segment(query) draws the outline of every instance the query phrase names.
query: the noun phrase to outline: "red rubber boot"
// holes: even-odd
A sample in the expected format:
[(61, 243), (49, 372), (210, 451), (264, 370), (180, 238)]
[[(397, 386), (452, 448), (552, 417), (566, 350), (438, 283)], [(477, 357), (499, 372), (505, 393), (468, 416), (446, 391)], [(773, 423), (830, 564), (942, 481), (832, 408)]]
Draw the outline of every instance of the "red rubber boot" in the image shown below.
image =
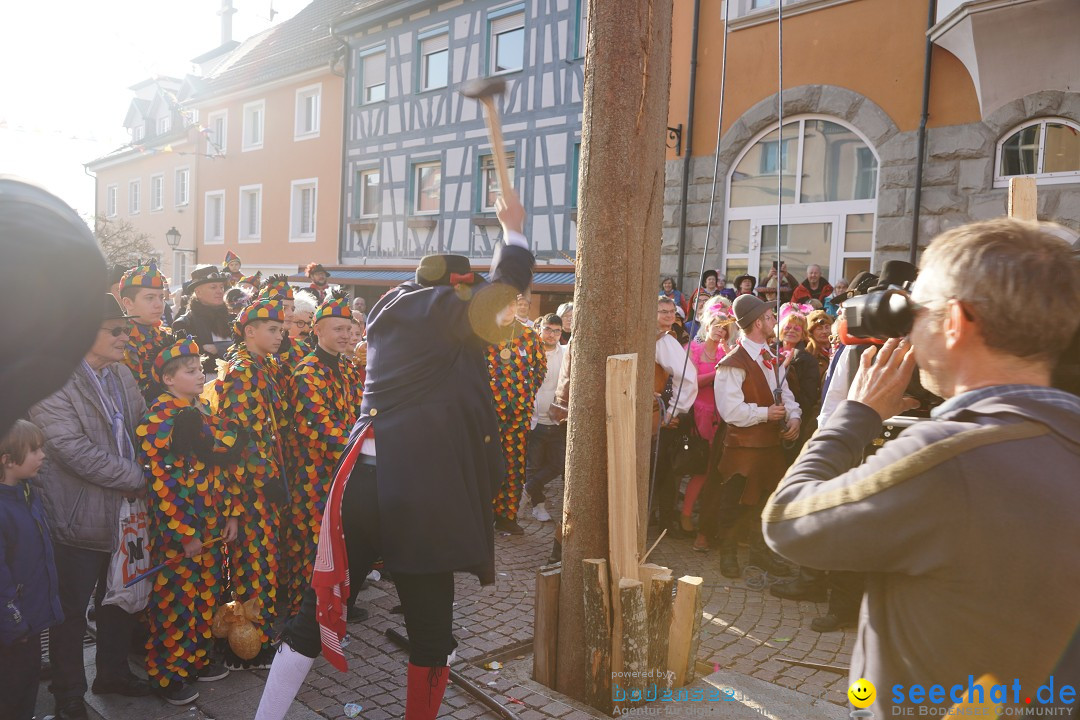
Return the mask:
[(405, 714), (405, 720), (436, 720), (445, 691), (449, 675), (449, 670), (448, 666), (438, 667), (426, 667), (414, 665), (409, 662), (407, 676), (407, 694)]

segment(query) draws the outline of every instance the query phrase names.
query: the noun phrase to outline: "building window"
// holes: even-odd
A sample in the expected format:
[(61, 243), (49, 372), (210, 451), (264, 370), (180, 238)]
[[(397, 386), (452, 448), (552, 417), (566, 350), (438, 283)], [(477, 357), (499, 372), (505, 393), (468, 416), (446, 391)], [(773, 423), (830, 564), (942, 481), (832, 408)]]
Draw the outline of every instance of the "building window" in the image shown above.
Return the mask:
[(489, 65), (491, 74), (521, 70), (524, 64), (525, 16), (522, 5), (517, 5), (489, 15)]
[(355, 191), (356, 215), (360, 217), (370, 217), (379, 215), (381, 207), (381, 173), (379, 169), (359, 170), (356, 175), (356, 187)]
[(446, 87), (448, 83), (449, 71), (448, 61), (449, 33), (446, 27), (420, 34), (419, 54), (420, 58), (420, 79), (419, 86), (421, 92)]
[[(495, 202), (501, 191), (499, 186), (498, 173), (496, 169), (493, 155), (485, 155), (480, 157), (480, 186), (481, 190), (480, 205), (480, 212), (493, 212), (495, 208)], [(515, 153), (511, 152), (507, 154), (507, 169), (511, 185), (516, 184), (515, 173)]]
[(244, 104), (243, 113), (243, 125), (242, 150), (247, 151), (261, 149), (263, 145), (265, 108), (265, 100)]
[(296, 110), (294, 139), (307, 139), (318, 137), (320, 132), (321, 90), (321, 84), (299, 89), (296, 93)]
[(430, 214), (439, 212), (441, 196), (441, 162), (428, 162), (414, 165), (413, 174), (413, 213), (418, 214)]
[(184, 278), (188, 278), (190, 270), (188, 256), (188, 252), (177, 250), (173, 252), (173, 263), (172, 278), (178, 278), (177, 285), (182, 284)]
[(1080, 125), (1061, 118), (1044, 118), (1027, 122), (1006, 135), (998, 147), (994, 187), (1007, 187), (1009, 177), (1024, 176), (1036, 178), (1039, 184), (1080, 183)]
[(360, 55), (360, 63), (359, 74), (362, 84), (360, 95), (361, 104), (371, 103), (386, 100), (386, 54), (384, 46), (363, 51)]
[(176, 170), (175, 175), (175, 206), (183, 206), (189, 204), (190, 192), (190, 170), (187, 168), (181, 168)]
[[(805, 278), (808, 265), (820, 265), (824, 277), (831, 282), (872, 266), (879, 161), (873, 149), (858, 132), (835, 119), (817, 116), (786, 119), (782, 132), (775, 127), (757, 136), (738, 156), (729, 175), (726, 221), (723, 248), (723, 266), (728, 280), (746, 271), (764, 283), (778, 252), (797, 282)], [(782, 228), (777, 226), (777, 202), (784, 204)]]
[(140, 213), (141, 195), (141, 183), (139, 180), (129, 181), (129, 214), (133, 215)]
[(227, 110), (208, 114), (206, 136), (208, 147), (206, 152), (210, 155), (224, 155), (227, 147)]
[(157, 119), (157, 135), (163, 135), (167, 133), (171, 130), (171, 123), (172, 119), (171, 116), (166, 116)]
[(143, 125), (139, 125), (132, 129), (132, 134), (133, 142), (141, 141), (144, 137), (145, 129)]
[(573, 152), (571, 174), (570, 183), (571, 181), (570, 204), (570, 208), (577, 208), (579, 204), (578, 196), (579, 192), (579, 182), (580, 152), (581, 142), (576, 142), (573, 147)]
[(225, 210), (225, 191), (206, 192), (205, 217), (205, 225), (204, 244), (222, 244), (224, 240)]
[(254, 185), (240, 187), (239, 203), (240, 221), (239, 242), (258, 242), (261, 237), (261, 199), (262, 185)]
[(151, 205), (150, 207), (151, 211), (159, 211), (163, 209), (164, 205), (164, 176), (160, 174), (151, 176)]
[(106, 217), (116, 217), (118, 210), (118, 185), (114, 184), (106, 187), (106, 200), (105, 211)]
[(292, 181), (290, 219), (290, 242), (314, 242), (316, 234), (317, 192), (317, 178)]
[(580, 58), (584, 57), (587, 44), (588, 16), (588, 0), (577, 0), (578, 4), (578, 11), (576, 19), (577, 24), (576, 41), (577, 45), (576, 50), (576, 57)]

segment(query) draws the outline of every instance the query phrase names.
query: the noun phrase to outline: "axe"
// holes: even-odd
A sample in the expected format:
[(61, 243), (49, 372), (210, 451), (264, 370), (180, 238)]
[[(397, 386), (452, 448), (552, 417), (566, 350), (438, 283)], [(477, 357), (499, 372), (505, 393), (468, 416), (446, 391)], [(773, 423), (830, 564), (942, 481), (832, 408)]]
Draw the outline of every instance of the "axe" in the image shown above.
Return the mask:
[(489, 138), (493, 146), (496, 172), (499, 180), (500, 191), (504, 196), (515, 191), (510, 182), (507, 163), (503, 141), (501, 125), (495, 99), (505, 91), (506, 84), (504, 78), (494, 77), (476, 79), (463, 83), (459, 91), (466, 97), (476, 99), (484, 105), (485, 111), (485, 118), (489, 132)]

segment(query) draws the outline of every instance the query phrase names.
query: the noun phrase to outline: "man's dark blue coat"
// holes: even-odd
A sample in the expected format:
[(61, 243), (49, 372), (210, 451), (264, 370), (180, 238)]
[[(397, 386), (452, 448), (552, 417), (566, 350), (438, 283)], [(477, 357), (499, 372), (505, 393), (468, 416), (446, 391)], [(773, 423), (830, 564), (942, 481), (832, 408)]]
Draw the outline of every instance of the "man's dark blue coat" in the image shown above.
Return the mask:
[(369, 315), (367, 373), (360, 417), (352, 433), (354, 442), (369, 425), (374, 428), (377, 451), (377, 478), (383, 558), (390, 572), (421, 574), (463, 570), (476, 574), (482, 583), (494, 583), (494, 544), (492, 503), (505, 471), (484, 350), (493, 337), (495, 314), (531, 284), (534, 259), (529, 250), (513, 245), (501, 245), (495, 250), (489, 282), (471, 286), (426, 286), (410, 281), (391, 290), (373, 307)]

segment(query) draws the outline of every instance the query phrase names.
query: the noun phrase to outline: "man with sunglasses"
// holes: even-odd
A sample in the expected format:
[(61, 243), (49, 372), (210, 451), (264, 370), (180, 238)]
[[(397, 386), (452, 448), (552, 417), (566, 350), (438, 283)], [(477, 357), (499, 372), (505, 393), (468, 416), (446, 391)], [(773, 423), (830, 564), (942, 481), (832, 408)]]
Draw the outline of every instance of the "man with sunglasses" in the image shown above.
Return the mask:
[(96, 585), (97, 628), (96, 675), (92, 690), (96, 694), (147, 695), (150, 688), (132, 673), (126, 661), (135, 617), (115, 605), (104, 605), (111, 554), (117, 549), (120, 506), (123, 498), (145, 494), (145, 483), (141, 466), (137, 463), (132, 433), (147, 410), (132, 373), (123, 363), (131, 329), (130, 318), (112, 295), (105, 294), (101, 325), (87, 354), (63, 388), (30, 409), (31, 420), (46, 433), (46, 460), (35, 481), (41, 493), (55, 547), (55, 557), (64, 622), (50, 630), (50, 659), (53, 670), (52, 688), (58, 720), (81, 720), (87, 717), (83, 696), (87, 689), (82, 642), (86, 629), (85, 609)]
[[(886, 717), (925, 701), (920, 685), (941, 710), (956, 702), (984, 672), (1017, 692), (991, 699), (1006, 705), (1049, 701), (1039, 686), (1076, 688), (1076, 677), (1055, 666), (1080, 623), (1076, 591), (1080, 584), (1080, 488), (1075, 471), (1080, 450), (1080, 397), (1051, 386), (1053, 373), (1062, 359), (1075, 363), (1080, 321), (1080, 265), (1071, 246), (1046, 227), (1007, 218), (958, 227), (937, 237), (923, 254), (921, 271), (912, 291), (914, 318), (910, 335), (864, 351), (847, 397), (812, 437), (771, 498), (761, 517), (768, 545), (788, 559), (817, 569), (867, 572), (850, 675), (891, 691), (880, 693), (874, 712)], [(877, 437), (883, 421), (917, 404), (904, 395), (917, 362), (922, 386), (945, 400), (926, 421), (917, 422), (864, 461), (862, 449)]]

